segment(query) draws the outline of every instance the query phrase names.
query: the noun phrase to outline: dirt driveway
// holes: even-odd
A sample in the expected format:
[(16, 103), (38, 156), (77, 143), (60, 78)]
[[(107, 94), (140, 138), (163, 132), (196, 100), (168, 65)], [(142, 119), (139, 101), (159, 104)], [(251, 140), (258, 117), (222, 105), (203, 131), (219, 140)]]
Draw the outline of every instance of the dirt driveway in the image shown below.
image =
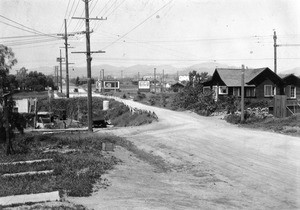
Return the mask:
[(131, 153), (122, 148), (117, 148), (114, 154), (124, 161), (106, 176), (112, 185), (106, 189), (101, 189), (88, 198), (68, 198), (72, 201), (94, 209), (281, 209), (300, 209), (300, 139), (275, 133), (258, 131), (237, 127), (215, 117), (204, 117), (188, 112), (176, 112), (147, 106), (130, 101), (125, 102), (131, 106), (153, 111), (159, 116), (159, 122), (146, 126), (116, 129), (109, 132), (125, 137), (136, 144), (140, 148), (154, 155), (162, 157), (172, 169), (167, 172), (160, 172), (155, 165), (151, 165), (138, 159)]

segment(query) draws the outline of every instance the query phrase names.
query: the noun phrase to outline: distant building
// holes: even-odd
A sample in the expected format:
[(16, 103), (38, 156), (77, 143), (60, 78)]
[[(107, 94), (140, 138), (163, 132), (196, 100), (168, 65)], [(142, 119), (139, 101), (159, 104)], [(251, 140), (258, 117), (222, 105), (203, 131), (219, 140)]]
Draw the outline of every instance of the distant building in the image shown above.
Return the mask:
[(189, 81), (189, 76), (183, 75), (181, 76), (179, 76), (178, 80), (179, 78), (179, 82)]
[(36, 99), (15, 99), (17, 100), (13, 100), (15, 101), (15, 105), (14, 109), (16, 112), (23, 113), (30, 113), (34, 112), (36, 103)]
[[(147, 76), (143, 76), (142, 79), (145, 80), (152, 81), (154, 79), (154, 75), (145, 75)], [(156, 80), (159, 80), (160, 78), (160, 76), (158, 75), (156, 75)]]

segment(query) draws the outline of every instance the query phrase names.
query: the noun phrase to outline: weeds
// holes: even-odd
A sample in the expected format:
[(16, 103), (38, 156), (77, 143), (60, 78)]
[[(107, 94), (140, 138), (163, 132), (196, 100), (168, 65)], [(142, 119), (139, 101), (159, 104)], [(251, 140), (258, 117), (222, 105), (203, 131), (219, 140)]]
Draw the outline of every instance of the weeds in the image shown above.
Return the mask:
[[(13, 156), (8, 156), (0, 155), (1, 162), (6, 162), (24, 160), (42, 159), (47, 158), (54, 159), (50, 162), (27, 164), (18, 164), (14, 165), (0, 166), (0, 174), (9, 173), (24, 172), (34, 170), (38, 171), (43, 170), (54, 170), (54, 174), (42, 175), (30, 175), (14, 177), (0, 178), (0, 196), (2, 196), (47, 192), (57, 190), (64, 192), (71, 196), (89, 196), (93, 191), (93, 185), (97, 181), (101, 180), (101, 175), (112, 168), (118, 161), (114, 156), (104, 156), (101, 151), (102, 142), (116, 142), (116, 136), (99, 136), (99, 134), (93, 134), (84, 133), (80, 134), (26, 135), (15, 140), (15, 146), (20, 152), (22, 148), (26, 148), (25, 152), (22, 152)], [(60, 153), (65, 149), (75, 149), (68, 153)], [(51, 152), (45, 153), (47, 148), (52, 148)]]

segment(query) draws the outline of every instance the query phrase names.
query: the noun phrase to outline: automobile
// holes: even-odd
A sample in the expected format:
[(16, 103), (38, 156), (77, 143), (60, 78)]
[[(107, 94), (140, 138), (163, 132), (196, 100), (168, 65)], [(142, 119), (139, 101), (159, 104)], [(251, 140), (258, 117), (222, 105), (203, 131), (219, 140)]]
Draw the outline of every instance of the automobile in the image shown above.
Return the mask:
[(52, 112), (38, 112), (37, 115), (36, 128), (39, 129), (46, 129), (44, 128), (48, 129), (52, 128), (54, 125), (54, 117)]

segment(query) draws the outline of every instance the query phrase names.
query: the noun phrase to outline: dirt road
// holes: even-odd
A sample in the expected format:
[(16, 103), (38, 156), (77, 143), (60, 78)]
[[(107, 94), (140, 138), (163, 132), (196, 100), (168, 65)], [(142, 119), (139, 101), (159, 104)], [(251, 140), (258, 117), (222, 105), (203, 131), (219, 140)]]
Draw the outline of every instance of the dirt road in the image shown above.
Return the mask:
[(92, 196), (87, 198), (70, 198), (71, 201), (82, 204), (95, 209), (300, 209), (300, 139), (292, 137), (269, 132), (256, 131), (237, 127), (215, 117), (204, 117), (188, 112), (176, 112), (147, 106), (130, 101), (125, 101), (131, 106), (153, 111), (159, 116), (159, 122), (150, 125), (138, 127), (116, 129), (110, 132), (124, 137), (133, 142), (141, 149), (163, 158), (172, 169), (168, 172), (159, 172), (155, 166), (139, 160), (130, 153), (122, 148), (117, 148), (115, 154), (124, 162), (106, 176), (112, 185), (108, 188), (100, 190)]

